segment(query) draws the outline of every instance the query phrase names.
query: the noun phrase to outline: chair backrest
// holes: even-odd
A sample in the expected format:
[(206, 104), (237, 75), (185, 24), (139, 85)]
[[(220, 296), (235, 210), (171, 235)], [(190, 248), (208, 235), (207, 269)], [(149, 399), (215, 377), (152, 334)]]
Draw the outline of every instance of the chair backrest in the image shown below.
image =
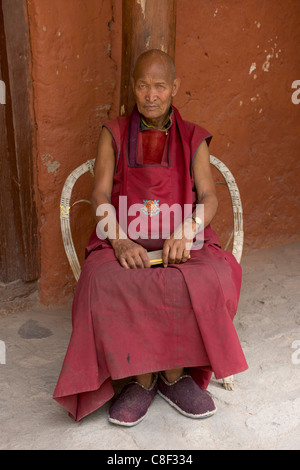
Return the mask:
[[(87, 161), (75, 169), (67, 178), (62, 191), (60, 203), (60, 215), (61, 229), (64, 247), (68, 260), (76, 281), (79, 279), (81, 268), (73, 242), (70, 223), (70, 215), (71, 207), (80, 202), (91, 202), (86, 200), (79, 200), (70, 205), (71, 198), (73, 189), (76, 182), (82, 175), (89, 172), (94, 176), (94, 168), (95, 158)], [(243, 216), (241, 199), (237, 184), (232, 174), (224, 163), (214, 156), (210, 156), (210, 162), (222, 175), (229, 191), (231, 197), (233, 216), (233, 231), (224, 249), (226, 250), (233, 236), (233, 244), (232, 253), (238, 262), (240, 263), (242, 255), (244, 238), (243, 225)]]

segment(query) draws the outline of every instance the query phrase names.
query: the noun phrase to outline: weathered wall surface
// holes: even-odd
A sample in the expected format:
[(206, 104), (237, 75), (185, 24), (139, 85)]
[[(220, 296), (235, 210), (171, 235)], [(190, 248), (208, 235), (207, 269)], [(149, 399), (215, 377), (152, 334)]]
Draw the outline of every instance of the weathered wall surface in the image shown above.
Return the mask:
[[(235, 176), (240, 189), (245, 217), (245, 250), (252, 250), (293, 241), (300, 238), (300, 218), (299, 214), (300, 196), (299, 186), (300, 168), (299, 158), (300, 140), (300, 105), (293, 104), (291, 98), (294, 91), (291, 87), (294, 80), (300, 80), (300, 2), (296, 0), (243, 0), (201, 2), (197, 0), (179, 0), (177, 14), (176, 64), (178, 73), (182, 79), (182, 88), (176, 103), (185, 117), (206, 127), (214, 136), (211, 145), (211, 152), (223, 160), (229, 167)], [(227, 213), (222, 217), (223, 207), (219, 207), (219, 218), (227, 219)]]
[[(300, 4), (298, 0), (212, 0), (208, 2), (196, 0), (177, 0), (176, 69), (183, 82), (175, 103), (185, 119), (194, 121), (208, 129), (214, 135), (210, 152), (222, 159), (230, 168), (237, 180), (242, 196), (245, 219), (245, 249), (249, 251), (300, 239), (299, 190), (300, 105), (292, 104), (292, 82), (300, 78)], [(40, 298), (44, 303), (64, 301), (72, 292), (74, 282), (62, 245), (59, 221), (59, 199), (65, 178), (76, 166), (95, 156), (101, 123), (118, 114), (121, 61), (121, 0), (27, 0), (32, 44), (35, 115), (37, 128), (36, 197), (39, 209), (41, 254)], [(74, 206), (75, 215), (74, 230), (76, 243), (82, 253), (92, 225), (90, 214), (83, 216), (88, 207)], [(223, 198), (222, 188), (218, 187), (221, 202), (215, 228), (226, 225), (230, 215)], [(91, 180), (87, 178), (82, 184), (83, 197), (89, 197)]]
[[(120, 38), (116, 22), (120, 25), (121, 12), (114, 8), (116, 2), (108, 0), (27, 0), (30, 24), (31, 44), (33, 61), (32, 65), (38, 158), (36, 163), (37, 179), (37, 187), (36, 196), (39, 208), (41, 255), (40, 297), (43, 302), (54, 302), (63, 300), (72, 290), (73, 278), (62, 246), (59, 217), (59, 200), (64, 181), (70, 172), (87, 159), (95, 157), (101, 123), (107, 120), (110, 112), (114, 114), (118, 112), (118, 97), (119, 91), (117, 67), (120, 62), (119, 52)], [(82, 251), (87, 239), (84, 234), (91, 232), (91, 219), (76, 217), (77, 224), (74, 230), (76, 244)], [(85, 197), (89, 198), (91, 180), (85, 183)], [(75, 205), (74, 212), (82, 212), (81, 207)]]

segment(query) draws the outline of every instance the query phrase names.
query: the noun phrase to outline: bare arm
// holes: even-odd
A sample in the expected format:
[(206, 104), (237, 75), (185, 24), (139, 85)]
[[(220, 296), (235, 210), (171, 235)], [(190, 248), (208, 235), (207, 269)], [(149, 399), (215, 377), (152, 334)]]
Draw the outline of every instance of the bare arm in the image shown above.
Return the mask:
[[(204, 204), (204, 224), (201, 229), (203, 229), (210, 223), (217, 211), (218, 204), (215, 187), (211, 172), (210, 159), (209, 150), (206, 141), (203, 141), (198, 148), (193, 163), (193, 168), (194, 178), (197, 195), (197, 204)], [(192, 224), (184, 224), (178, 227), (171, 236), (170, 238), (165, 241), (163, 249), (163, 263), (165, 267), (169, 263), (181, 263), (187, 261), (194, 236), (198, 229), (196, 222), (192, 221)]]
[(113, 178), (115, 163), (115, 159), (114, 150), (112, 144), (112, 138), (109, 132), (106, 128), (103, 128), (99, 138), (98, 151), (94, 168), (94, 182), (91, 201), (92, 201), (92, 207), (95, 219), (98, 221), (98, 217), (96, 215), (97, 208), (99, 204), (111, 202), (111, 195), (113, 184)]
[(207, 144), (205, 140), (204, 140), (199, 147), (194, 158), (193, 167), (194, 178), (197, 195), (197, 202), (204, 205), (204, 228), (211, 222), (217, 211), (218, 203), (215, 186), (212, 175), (211, 170), (210, 160), (210, 156)]
[(97, 215), (97, 210), (101, 204), (111, 204), (111, 196), (113, 185), (113, 179), (115, 164), (115, 157), (111, 133), (105, 128), (103, 128), (100, 136), (97, 157), (95, 162), (94, 175), (94, 182), (91, 199), (93, 212), (97, 223), (101, 221), (105, 217), (108, 221), (105, 228), (109, 240), (114, 250), (115, 254), (121, 265), (125, 268), (137, 268), (150, 267), (150, 263), (145, 249), (136, 243), (128, 239), (125, 233), (119, 225), (114, 213), (111, 210), (110, 213), (105, 212), (101, 215)]

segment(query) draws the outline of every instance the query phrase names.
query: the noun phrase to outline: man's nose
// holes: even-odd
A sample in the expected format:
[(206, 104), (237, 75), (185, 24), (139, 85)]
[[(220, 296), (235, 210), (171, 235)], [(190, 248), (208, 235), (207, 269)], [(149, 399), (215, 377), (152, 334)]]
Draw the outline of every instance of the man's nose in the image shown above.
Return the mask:
[(150, 102), (152, 102), (156, 100), (157, 96), (156, 97), (156, 92), (154, 88), (149, 88), (147, 94), (146, 99)]

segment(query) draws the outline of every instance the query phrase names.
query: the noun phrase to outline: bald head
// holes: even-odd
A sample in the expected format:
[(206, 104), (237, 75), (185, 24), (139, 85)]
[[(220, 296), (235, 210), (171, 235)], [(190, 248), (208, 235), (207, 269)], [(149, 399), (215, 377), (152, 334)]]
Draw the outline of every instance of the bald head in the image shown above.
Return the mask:
[(145, 52), (140, 55), (137, 60), (133, 72), (133, 79), (136, 81), (143, 72), (144, 68), (149, 67), (153, 64), (156, 64), (165, 70), (166, 76), (173, 82), (175, 78), (175, 68), (174, 63), (171, 57), (166, 53), (158, 49), (153, 49)]
[(175, 69), (173, 61), (169, 55), (159, 50), (154, 49), (144, 52), (137, 60), (133, 73), (132, 80), (132, 84), (138, 110), (143, 116), (148, 124), (156, 128), (160, 128), (168, 115), (172, 100), (172, 98), (176, 95), (179, 88), (180, 80), (175, 77)]

